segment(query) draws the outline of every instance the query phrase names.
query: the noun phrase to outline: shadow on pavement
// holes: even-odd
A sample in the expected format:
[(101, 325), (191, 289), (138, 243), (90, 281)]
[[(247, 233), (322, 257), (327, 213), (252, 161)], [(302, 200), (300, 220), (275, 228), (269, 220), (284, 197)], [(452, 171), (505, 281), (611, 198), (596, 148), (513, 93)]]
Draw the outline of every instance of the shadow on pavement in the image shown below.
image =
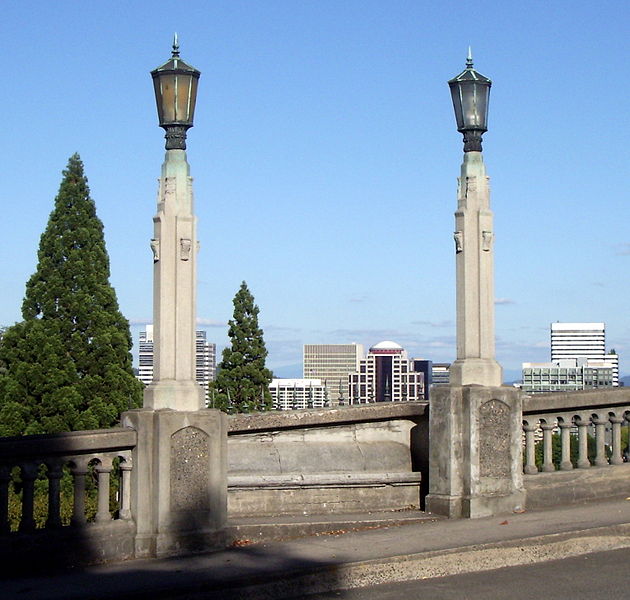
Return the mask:
[[(127, 600), (144, 598), (161, 599), (255, 600), (260, 599), (300, 598), (311, 594), (335, 590), (339, 584), (336, 559), (314, 560), (292, 554), (281, 546), (254, 545), (208, 554), (169, 559), (128, 561), (124, 563), (53, 572), (49, 570), (36, 576), (21, 576), (0, 581), (0, 595), (1, 599), (39, 600), (106, 599)], [(334, 595), (343, 598), (343, 591)], [(37, 563), (31, 563), (31, 567), (38, 568)]]

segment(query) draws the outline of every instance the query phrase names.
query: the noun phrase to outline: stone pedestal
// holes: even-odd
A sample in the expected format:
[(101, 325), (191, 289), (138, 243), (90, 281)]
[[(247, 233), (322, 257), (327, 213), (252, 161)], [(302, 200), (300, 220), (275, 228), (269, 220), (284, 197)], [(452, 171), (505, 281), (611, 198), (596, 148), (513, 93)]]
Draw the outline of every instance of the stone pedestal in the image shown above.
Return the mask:
[(156, 410), (144, 408), (123, 413), (122, 424), (137, 431), (138, 438), (133, 457), (131, 511), (137, 526), (136, 543), (136, 557), (155, 557), (194, 553), (224, 547), (224, 529), (227, 518), (227, 416), (217, 410), (186, 411)]
[(426, 510), (450, 517), (476, 518), (509, 512), (522, 508), (525, 500), (522, 475), (521, 438), (522, 402), (520, 391), (510, 387), (470, 386), (437, 387), (432, 390), (429, 421), (430, 438), (429, 493), (426, 499)]

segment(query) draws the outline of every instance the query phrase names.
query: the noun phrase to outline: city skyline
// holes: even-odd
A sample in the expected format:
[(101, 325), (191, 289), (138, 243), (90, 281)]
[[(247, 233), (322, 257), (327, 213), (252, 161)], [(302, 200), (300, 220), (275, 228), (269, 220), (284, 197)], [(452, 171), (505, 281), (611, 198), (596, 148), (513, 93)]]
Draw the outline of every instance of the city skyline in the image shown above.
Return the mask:
[(483, 143), (496, 228), (496, 357), (505, 370), (518, 371), (522, 362), (549, 360), (549, 322), (606, 322), (608, 344), (620, 354), (620, 376), (629, 374), (630, 316), (624, 305), (630, 286), (626, 275), (630, 253), (627, 219), (625, 92), (630, 84), (621, 76), (630, 54), (624, 7), (615, 2), (521, 6), (487, 2), (476, 9), (474, 30), (458, 3), (352, 2), (188, 3), (182, 14), (173, 15), (169, 4), (113, 2), (106, 6), (40, 2), (7, 6), (0, 26), (12, 59), (7, 65), (12, 111), (4, 129), (11, 143), (12, 170), (3, 187), (5, 213), (2, 225), (0, 324), (10, 325), (19, 318), (25, 283), (35, 268), (37, 247), (69, 156), (79, 151), (105, 233), (114, 287), (136, 342), (139, 330), (152, 319), (150, 237), (164, 136), (157, 124), (150, 71), (168, 58), (174, 29), (179, 33), (181, 56), (202, 71), (195, 122), (187, 137), (201, 244), (199, 263), (198, 325), (217, 346), (218, 361), (226, 342), (233, 295), (245, 279), (258, 303), (272, 370), (300, 364), (303, 344), (359, 343), (367, 348), (383, 340), (395, 340), (414, 357), (449, 363), (455, 359), (455, 268), (452, 242), (457, 178), (463, 153), (446, 82), (462, 70), (469, 44), (478, 70), (492, 80), (489, 127)]

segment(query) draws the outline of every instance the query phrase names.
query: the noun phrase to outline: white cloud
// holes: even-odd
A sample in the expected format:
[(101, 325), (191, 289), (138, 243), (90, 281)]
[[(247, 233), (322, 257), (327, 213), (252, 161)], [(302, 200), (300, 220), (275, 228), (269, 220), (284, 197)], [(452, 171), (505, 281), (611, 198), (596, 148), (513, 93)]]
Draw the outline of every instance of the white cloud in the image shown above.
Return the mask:
[(510, 305), (515, 304), (517, 303), (513, 300), (508, 298), (496, 298), (495, 301), (495, 305)]
[(615, 250), (615, 254), (621, 256), (630, 256), (630, 243), (619, 243), (614, 246)]

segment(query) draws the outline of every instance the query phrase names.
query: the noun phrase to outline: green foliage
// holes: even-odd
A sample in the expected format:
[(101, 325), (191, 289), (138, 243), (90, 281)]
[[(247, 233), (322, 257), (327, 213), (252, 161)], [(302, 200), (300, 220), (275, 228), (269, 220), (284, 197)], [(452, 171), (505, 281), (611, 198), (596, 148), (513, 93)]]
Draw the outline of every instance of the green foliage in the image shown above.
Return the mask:
[[(552, 461), (556, 469), (560, 469), (562, 448), (561, 443), (561, 435), (558, 433), (552, 433)], [(570, 459), (574, 468), (577, 467), (579, 452), (579, 441), (577, 435), (570, 435)], [(587, 438), (587, 452), (589, 461), (594, 465), (596, 454), (596, 439), (588, 433)], [(535, 443), (535, 462), (538, 469), (541, 470), (543, 463), (543, 441), (541, 440)], [(611, 451), (607, 449), (608, 455)]]
[(230, 413), (243, 413), (270, 409), (272, 402), (268, 386), (272, 378), (272, 373), (264, 366), (267, 354), (262, 331), (258, 324), (259, 308), (254, 304), (254, 299), (244, 281), (233, 299), (234, 309), (233, 319), (228, 322), (229, 328), (228, 334), (231, 340), (231, 346), (224, 349), (217, 377), (210, 389), (210, 405)]
[(109, 282), (109, 262), (103, 234), (103, 225), (98, 218), (79, 156), (75, 154), (70, 158), (46, 228), (41, 237), (36, 270), (27, 283), (22, 309), (23, 321), (5, 330), (0, 346), (0, 435), (16, 435), (102, 428), (114, 426), (123, 410), (141, 405), (141, 383), (133, 376), (130, 351), (132, 343), (128, 323), (119, 310), (115, 291)]
[[(33, 514), (36, 529), (44, 528), (48, 517), (48, 483), (44, 465), (41, 465), (34, 486)], [(8, 493), (9, 522), (11, 531), (17, 531), (19, 526), (22, 512), (22, 502), (23, 488), (18, 467), (12, 470)], [(63, 470), (62, 477), (60, 481), (60, 513), (62, 525), (66, 526), (70, 524), (74, 505), (74, 489), (72, 476), (67, 466)], [(86, 479), (84, 503), (87, 522), (94, 522), (97, 511), (98, 497), (97, 476), (94, 465), (89, 465)], [(110, 479), (110, 511), (115, 512), (118, 507), (117, 497), (120, 486), (120, 477), (119, 460), (115, 458)]]

